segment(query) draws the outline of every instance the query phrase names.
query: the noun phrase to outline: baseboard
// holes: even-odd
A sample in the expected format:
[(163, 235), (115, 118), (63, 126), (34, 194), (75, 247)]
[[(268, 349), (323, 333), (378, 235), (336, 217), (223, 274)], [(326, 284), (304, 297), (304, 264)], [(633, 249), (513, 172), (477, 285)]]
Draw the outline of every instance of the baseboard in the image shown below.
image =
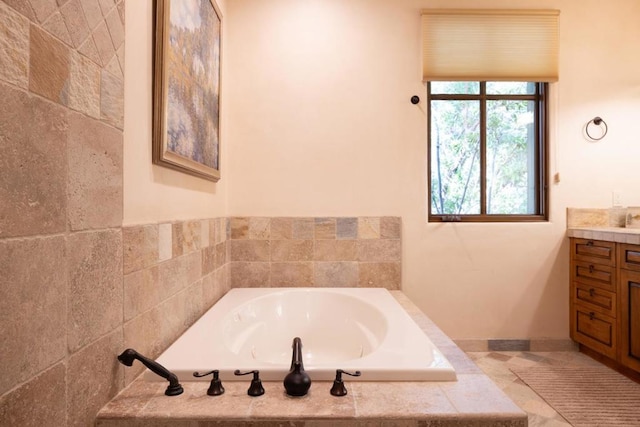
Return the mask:
[(577, 344), (570, 339), (535, 338), (537, 339), (454, 339), (454, 341), (464, 352), (510, 351), (577, 351)]

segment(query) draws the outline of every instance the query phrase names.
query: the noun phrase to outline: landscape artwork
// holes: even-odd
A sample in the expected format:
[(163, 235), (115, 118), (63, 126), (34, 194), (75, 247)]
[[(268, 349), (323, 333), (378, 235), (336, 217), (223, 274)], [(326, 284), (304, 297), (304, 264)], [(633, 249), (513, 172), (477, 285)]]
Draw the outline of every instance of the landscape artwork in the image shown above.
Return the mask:
[(154, 141), (154, 163), (216, 181), (220, 178), (219, 167), (219, 115), (221, 36), (221, 16), (215, 2), (208, 0), (164, 0), (158, 3), (156, 27), (156, 49), (154, 105), (155, 130)]

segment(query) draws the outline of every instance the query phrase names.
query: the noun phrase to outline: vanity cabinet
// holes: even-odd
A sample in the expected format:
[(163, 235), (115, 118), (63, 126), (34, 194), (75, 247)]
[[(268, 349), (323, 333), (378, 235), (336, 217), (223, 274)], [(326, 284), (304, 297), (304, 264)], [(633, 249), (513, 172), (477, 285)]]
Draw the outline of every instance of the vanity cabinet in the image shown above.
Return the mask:
[(618, 291), (620, 308), (619, 329), (620, 343), (620, 362), (624, 365), (636, 371), (640, 372), (640, 245), (619, 244), (619, 256), (620, 274)]
[(616, 268), (616, 243), (582, 239), (571, 239), (571, 297), (570, 304), (571, 318), (570, 323), (571, 339), (615, 360), (617, 351)]
[(571, 238), (571, 265), (570, 334), (572, 339), (588, 349), (601, 355), (627, 369), (640, 372), (640, 245), (634, 245), (589, 239)]

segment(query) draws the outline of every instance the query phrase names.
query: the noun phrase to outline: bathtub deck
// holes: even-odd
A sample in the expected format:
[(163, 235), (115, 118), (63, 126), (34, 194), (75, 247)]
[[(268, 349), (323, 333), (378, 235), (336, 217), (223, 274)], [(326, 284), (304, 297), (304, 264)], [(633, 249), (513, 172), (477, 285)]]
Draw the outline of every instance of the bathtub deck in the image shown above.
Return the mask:
[(207, 382), (183, 382), (184, 394), (174, 397), (164, 396), (166, 382), (148, 382), (139, 377), (101, 410), (97, 418), (97, 426), (106, 427), (124, 426), (149, 427), (153, 426), (204, 427), (221, 425), (242, 426), (267, 424), (271, 426), (290, 425), (297, 427), (344, 426), (399, 426), (478, 427), (482, 426), (521, 427), (527, 426), (527, 416), (436, 326), (400, 291), (391, 291), (394, 296), (440, 349), (455, 368), (458, 378), (458, 382), (351, 382), (345, 377), (348, 395), (340, 398), (329, 395), (332, 382), (314, 381), (308, 395), (301, 398), (287, 397), (281, 382), (264, 382), (265, 394), (257, 398), (249, 397), (246, 392), (250, 382), (224, 382), (225, 394), (215, 397), (206, 396)]

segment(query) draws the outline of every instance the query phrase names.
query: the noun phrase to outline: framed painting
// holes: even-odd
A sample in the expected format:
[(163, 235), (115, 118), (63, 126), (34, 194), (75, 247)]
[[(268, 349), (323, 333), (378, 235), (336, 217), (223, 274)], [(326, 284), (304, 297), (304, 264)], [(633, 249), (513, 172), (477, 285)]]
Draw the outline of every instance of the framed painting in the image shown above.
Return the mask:
[(214, 0), (156, 0), (156, 4), (153, 115), (153, 163), (213, 181), (220, 180), (220, 121), (219, 117), (222, 16)]

